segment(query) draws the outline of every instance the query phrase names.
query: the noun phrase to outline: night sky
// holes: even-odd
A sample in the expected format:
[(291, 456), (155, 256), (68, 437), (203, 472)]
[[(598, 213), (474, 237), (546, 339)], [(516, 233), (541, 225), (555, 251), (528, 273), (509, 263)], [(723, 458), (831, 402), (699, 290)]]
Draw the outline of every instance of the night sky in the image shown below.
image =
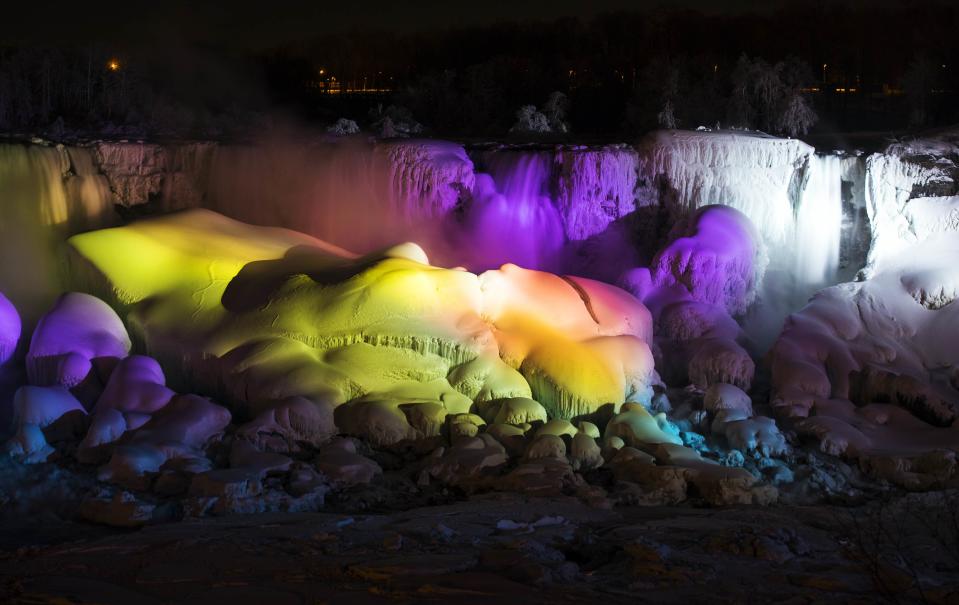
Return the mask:
[[(4, 7), (0, 27), (0, 41), (7, 45), (97, 42), (152, 43), (157, 40), (178, 38), (182, 41), (252, 49), (285, 44), (319, 35), (360, 29), (404, 32), (486, 24), (510, 20), (551, 19), (567, 16), (586, 17), (600, 13), (624, 10), (648, 10), (660, 7), (693, 9), (708, 13), (759, 11), (786, 4), (786, 0), (675, 0), (669, 3), (658, 0), (554, 0), (550, 2), (527, 0), (479, 0), (467, 2), (444, 0), (423, 0), (407, 2), (388, 0), (325, 2), (313, 0), (237, 0), (222, 2), (172, 0), (152, 2), (129, 0), (84, 3), (59, 1), (10, 3)], [(851, 3), (856, 0), (817, 0), (821, 4)]]

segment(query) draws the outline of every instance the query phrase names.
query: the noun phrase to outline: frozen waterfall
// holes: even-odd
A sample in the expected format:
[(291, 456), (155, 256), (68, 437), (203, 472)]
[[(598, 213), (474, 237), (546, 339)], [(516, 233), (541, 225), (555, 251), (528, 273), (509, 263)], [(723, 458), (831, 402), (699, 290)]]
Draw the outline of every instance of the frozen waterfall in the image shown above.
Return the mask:
[(839, 261), (842, 213), (841, 169), (839, 156), (829, 156), (811, 155), (809, 162), (806, 180), (800, 195), (797, 209), (793, 251), (794, 257), (793, 275), (796, 281), (797, 289), (805, 293), (833, 284), (837, 277)]

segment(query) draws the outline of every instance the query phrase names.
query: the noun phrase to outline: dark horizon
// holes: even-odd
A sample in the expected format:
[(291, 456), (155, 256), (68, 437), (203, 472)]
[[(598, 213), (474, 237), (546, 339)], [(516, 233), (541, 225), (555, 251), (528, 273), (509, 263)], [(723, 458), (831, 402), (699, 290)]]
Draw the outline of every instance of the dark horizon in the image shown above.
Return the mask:
[[(323, 36), (362, 33), (417, 34), (509, 24), (547, 22), (566, 18), (589, 19), (613, 13), (638, 14), (693, 12), (710, 17), (770, 14), (798, 9), (824, 11), (880, 12), (901, 7), (917, 8), (917, 3), (895, 0), (864, 2), (860, 0), (773, 0), (762, 2), (744, 0), (596, 0), (587, 4), (573, 0), (556, 0), (545, 11), (541, 3), (530, 0), (491, 0), (480, 5), (427, 0), (404, 4), (382, 0), (369, 0), (361, 3), (309, 2), (305, 0), (276, 0), (267, 5), (250, 0), (235, 0), (226, 7), (219, 2), (175, 0), (158, 5), (112, 0), (86, 4), (80, 12), (74, 2), (19, 3), (6, 8), (0, 26), (0, 46), (65, 45), (96, 43), (139, 46), (165, 40), (180, 44), (218, 47), (222, 49), (258, 51), (306, 43)], [(918, 7), (948, 7), (946, 0), (923, 0)]]

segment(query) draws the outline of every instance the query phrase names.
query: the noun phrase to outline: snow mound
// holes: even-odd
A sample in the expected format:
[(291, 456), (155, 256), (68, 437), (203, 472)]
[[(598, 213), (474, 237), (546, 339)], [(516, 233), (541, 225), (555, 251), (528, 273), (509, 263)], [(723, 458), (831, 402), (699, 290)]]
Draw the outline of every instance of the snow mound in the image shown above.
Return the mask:
[(674, 232), (675, 239), (656, 255), (651, 267), (632, 270), (620, 278), (625, 287), (652, 311), (656, 328), (656, 341), (660, 354), (657, 365), (671, 384), (687, 381), (704, 388), (716, 382), (729, 383), (748, 389), (754, 376), (755, 364), (742, 345), (747, 338), (730, 314), (743, 312), (754, 297), (764, 265), (758, 238), (749, 220), (739, 211), (727, 206), (710, 206), (699, 210), (688, 222), (681, 223)]
[(301, 234), (283, 230), (251, 227), (208, 211), (195, 210), (70, 238), (72, 272), (88, 290), (101, 293), (124, 314), (134, 334), (178, 381), (210, 394), (255, 417), (294, 396), (334, 408), (337, 427), (381, 445), (429, 435), (446, 415), (467, 413), (477, 401), (521, 397), (535, 399), (552, 417), (569, 418), (593, 413), (607, 404), (649, 400), (658, 378), (648, 344), (653, 328), (648, 310), (627, 292), (600, 282), (533, 271), (510, 265), (481, 275), (430, 266), (422, 249), (411, 243), (359, 258)]
[(113, 309), (101, 300), (86, 293), (71, 292), (61, 296), (50, 311), (41, 318), (34, 331), (26, 358), (27, 375), (31, 384), (42, 386), (61, 386), (75, 390), (81, 399), (92, 403), (98, 396), (115, 364), (130, 353), (131, 342), (122, 321)]
[(780, 416), (794, 419), (799, 430), (819, 439), (825, 451), (856, 457), (891, 455), (912, 456), (938, 449), (959, 449), (959, 385), (953, 378), (959, 365), (959, 348), (955, 347), (959, 324), (959, 306), (948, 304), (956, 297), (959, 269), (954, 260), (959, 254), (959, 239), (954, 235), (935, 235), (887, 263), (887, 268), (864, 282), (844, 284), (820, 291), (805, 308), (791, 316), (769, 356), (772, 369), (773, 404)]
[(708, 206), (701, 209), (690, 219), (677, 224), (673, 231), (670, 244), (658, 253), (651, 266), (654, 285), (658, 288), (666, 288), (676, 284), (684, 286), (694, 300), (723, 308), (732, 315), (742, 314), (755, 298), (757, 286), (761, 281), (765, 265), (760, 239), (750, 220), (740, 212), (726, 206)]

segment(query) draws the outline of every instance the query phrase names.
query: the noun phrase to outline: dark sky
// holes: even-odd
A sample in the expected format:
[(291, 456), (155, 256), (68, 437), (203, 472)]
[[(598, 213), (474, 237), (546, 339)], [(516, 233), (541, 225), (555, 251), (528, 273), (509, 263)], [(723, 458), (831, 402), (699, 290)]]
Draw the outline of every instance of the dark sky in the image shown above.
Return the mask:
[[(566, 16), (585, 16), (619, 10), (642, 10), (658, 7), (691, 8), (708, 12), (736, 12), (765, 9), (782, 4), (784, 0), (671, 0), (554, 0), (550, 2), (526, 0), (345, 0), (338, 2), (319, 0), (226, 0), (216, 2), (205, 0), (142, 0), (78, 2), (16, 0), (7, 2), (0, 13), (0, 43), (11, 44), (33, 43), (136, 42), (154, 43), (169, 38), (241, 48), (256, 48), (309, 38), (314, 35), (361, 29), (384, 29), (402, 32), (482, 24), (506, 20), (551, 19)], [(809, 0), (815, 2), (835, 2), (844, 0)]]

